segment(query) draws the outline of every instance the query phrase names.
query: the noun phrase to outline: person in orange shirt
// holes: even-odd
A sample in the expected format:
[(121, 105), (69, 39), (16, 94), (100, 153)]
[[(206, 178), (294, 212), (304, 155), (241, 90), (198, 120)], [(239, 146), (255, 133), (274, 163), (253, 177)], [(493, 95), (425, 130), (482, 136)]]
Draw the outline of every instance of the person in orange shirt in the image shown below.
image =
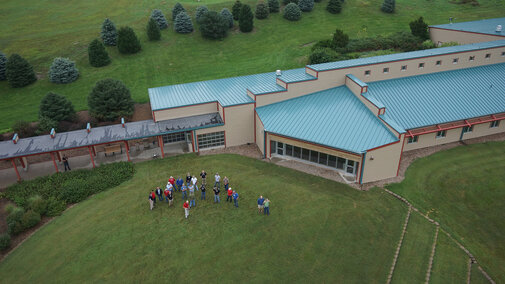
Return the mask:
[(228, 202), (228, 200), (231, 204), (232, 200), (233, 191), (231, 187), (229, 187), (227, 191), (227, 197), (226, 202)]

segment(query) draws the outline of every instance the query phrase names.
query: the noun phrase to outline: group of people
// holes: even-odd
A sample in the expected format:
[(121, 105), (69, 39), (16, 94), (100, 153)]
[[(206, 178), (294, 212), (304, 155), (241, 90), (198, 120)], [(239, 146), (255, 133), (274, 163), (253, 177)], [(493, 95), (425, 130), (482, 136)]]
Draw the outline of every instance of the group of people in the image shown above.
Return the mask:
[[(196, 207), (196, 191), (201, 191), (201, 200), (206, 200), (207, 180), (207, 174), (203, 169), (200, 175), (201, 181), (199, 186), (197, 177), (192, 175), (188, 172), (184, 181), (179, 175), (177, 180), (171, 175), (164, 190), (159, 187), (149, 193), (150, 210), (153, 210), (156, 203), (157, 199), (161, 202), (165, 201), (171, 206), (173, 205), (174, 197), (174, 193), (178, 191), (181, 192), (182, 200), (186, 200), (183, 204), (183, 208), (185, 212), (185, 218), (189, 217), (190, 208)], [(220, 187), (222, 182), (227, 195), (226, 202), (234, 203), (234, 207), (238, 208), (239, 194), (231, 188), (228, 177), (225, 176), (222, 180), (220, 175), (217, 172), (214, 177), (214, 184), (213, 188), (214, 198), (214, 203), (220, 203)], [(260, 211), (260, 200), (261, 198), (261, 209), (260, 214), (264, 210), (265, 214), (269, 215), (269, 200), (262, 197), (258, 200), (258, 208)]]

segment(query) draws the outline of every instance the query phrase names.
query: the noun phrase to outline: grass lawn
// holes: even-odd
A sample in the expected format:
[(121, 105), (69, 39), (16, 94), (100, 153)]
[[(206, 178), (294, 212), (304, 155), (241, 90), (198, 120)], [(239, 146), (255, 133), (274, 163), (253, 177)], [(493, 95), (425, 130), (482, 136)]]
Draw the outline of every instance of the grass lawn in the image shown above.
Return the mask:
[(505, 243), (503, 239), (505, 232), (505, 214), (503, 210), (505, 206), (505, 142), (490, 142), (451, 149), (415, 161), (406, 172), (406, 179), (401, 183), (388, 186), (391, 190), (403, 196), (431, 217), (440, 222), (442, 227), (448, 231), (472, 252), (483, 267), (497, 283), (505, 283)]
[(446, 235), (443, 232), (439, 231), (435, 254), (430, 280), (431, 283), (452, 283), (456, 284), (461, 283), (465, 283), (467, 279), (468, 262), (469, 258), (463, 250), (462, 250)]
[[(13, 89), (5, 82), (0, 82), (0, 133), (9, 129), (16, 120), (36, 121), (39, 102), (44, 95), (51, 91), (67, 96), (79, 111), (87, 108), (87, 96), (97, 80), (111, 77), (122, 80), (130, 88), (134, 100), (141, 103), (148, 102), (147, 88), (172, 84), (258, 73), (305, 66), (311, 43), (329, 38), (336, 28), (343, 28), (352, 38), (385, 34), (409, 29), (408, 23), (417, 17), (423, 16), (429, 24), (447, 23), (450, 16), (462, 21), (503, 16), (505, 1), (479, 0), (480, 6), (474, 7), (469, 4), (452, 4), (447, 0), (396, 0), (396, 14), (385, 14), (380, 11), (382, 0), (366, 0), (346, 1), (342, 13), (338, 15), (329, 14), (325, 9), (328, 0), (316, 3), (314, 11), (304, 14), (300, 22), (288, 22), (279, 14), (270, 15), (266, 20), (255, 20), (255, 31), (246, 35), (235, 30), (223, 41), (204, 40), (198, 31), (188, 35), (175, 34), (172, 25), (162, 32), (162, 41), (148, 43), (145, 28), (150, 12), (154, 8), (160, 8), (170, 20), (174, 0), (131, 1), (123, 0), (50, 1), (46, 0), (3, 0), (0, 9), (0, 46), (5, 54), (19, 53), (34, 65), (35, 70), (42, 79), (28, 87)], [(116, 48), (108, 48), (113, 64), (102, 68), (94, 68), (89, 65), (87, 57), (87, 46), (91, 40), (99, 36), (100, 28), (105, 17), (111, 18), (118, 27), (125, 25), (132, 26), (142, 41), (142, 51), (134, 55), (119, 55)], [(71, 84), (59, 85), (50, 83), (47, 78), (47, 72), (53, 59), (60, 56), (75, 60), (80, 71), (80, 78)], [(234, 1), (204, 0), (199, 2), (187, 0), (181, 1), (192, 16), (197, 5), (207, 4), (211, 10), (220, 10), (224, 7), (231, 8)], [(247, 4), (255, 5), (257, 1), (245, 0)]]

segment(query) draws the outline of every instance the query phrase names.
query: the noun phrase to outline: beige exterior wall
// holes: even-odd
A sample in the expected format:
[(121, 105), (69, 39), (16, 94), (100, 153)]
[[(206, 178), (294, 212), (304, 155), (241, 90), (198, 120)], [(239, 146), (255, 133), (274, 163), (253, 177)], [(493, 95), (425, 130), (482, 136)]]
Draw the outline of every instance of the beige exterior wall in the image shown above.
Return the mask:
[(256, 125), (255, 133), (256, 137), (256, 144), (262, 154), (266, 154), (264, 152), (264, 127), (258, 115), (255, 115)]
[(362, 88), (353, 80), (347, 77), (346, 77), (345, 81), (348, 88), (370, 111), (376, 115), (378, 114), (378, 107), (373, 104), (365, 98), (362, 96), (361, 92)]
[(222, 108), (221, 104), (218, 103), (217, 106), (218, 111), (222, 119), (224, 120), (223, 106)]
[(397, 175), (398, 167), (400, 160), (403, 142), (405, 135), (401, 135), (400, 141), (391, 145), (367, 152), (364, 163), (364, 167), (363, 174), (362, 183), (366, 183), (384, 179), (394, 177)]
[(429, 31), (431, 40), (435, 43), (442, 42), (440, 43), (453, 42), (457, 42), (461, 44), (467, 44), (505, 39), (505, 36), (495, 36), (491, 35), (474, 33), (458, 31), (454, 30), (450, 30), (435, 28), (430, 28)]
[(505, 120), (501, 120), (498, 127), (496, 127), (490, 128), (490, 122), (479, 124), (477, 124), (473, 125), (473, 129), (472, 132), (468, 132), (464, 134), (463, 135), (463, 140), (475, 138), (494, 134), (505, 132)]
[(155, 114), (156, 121), (160, 121), (178, 118), (203, 114), (210, 113), (214, 113), (217, 111), (216, 102), (208, 103), (190, 106), (154, 111), (154, 116)]

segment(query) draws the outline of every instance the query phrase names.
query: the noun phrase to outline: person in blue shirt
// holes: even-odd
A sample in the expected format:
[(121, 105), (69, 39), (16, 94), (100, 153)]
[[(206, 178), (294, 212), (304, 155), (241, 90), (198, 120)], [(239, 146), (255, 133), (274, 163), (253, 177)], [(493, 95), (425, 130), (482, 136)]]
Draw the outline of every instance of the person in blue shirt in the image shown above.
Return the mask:
[(239, 208), (237, 207), (239, 207), (238, 204), (238, 200), (239, 196), (237, 192), (235, 191), (234, 190), (232, 196), (233, 198), (235, 207)]
[(182, 199), (184, 199), (182, 200), (187, 199), (188, 195), (187, 194), (187, 187), (184, 183), (181, 187), (182, 195)]
[(192, 207), (196, 207), (195, 192), (195, 186), (193, 184), (189, 184), (188, 187), (190, 203), (190, 208)]
[(258, 207), (258, 213), (261, 214), (263, 210), (264, 206), (264, 201), (266, 200), (262, 197), (264, 196), (260, 196), (257, 201)]
[(184, 183), (183, 179), (179, 176), (177, 180), (176, 179), (177, 190), (181, 191), (182, 189), (182, 187)]

